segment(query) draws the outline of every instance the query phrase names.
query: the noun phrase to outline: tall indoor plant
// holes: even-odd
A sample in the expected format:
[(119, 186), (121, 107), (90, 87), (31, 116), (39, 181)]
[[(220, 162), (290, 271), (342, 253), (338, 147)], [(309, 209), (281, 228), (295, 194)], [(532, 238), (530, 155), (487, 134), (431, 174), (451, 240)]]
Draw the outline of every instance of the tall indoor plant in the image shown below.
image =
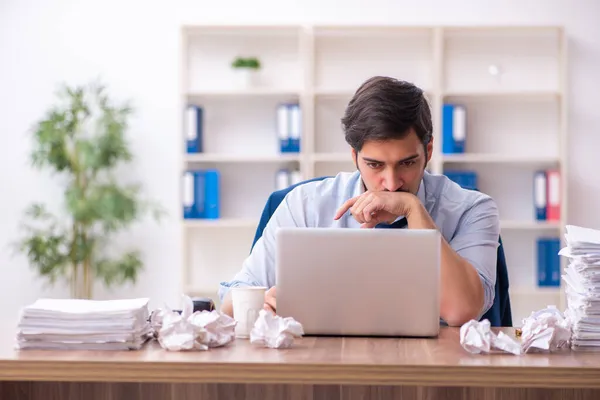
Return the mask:
[(128, 282), (135, 282), (143, 264), (139, 253), (136, 249), (116, 257), (109, 244), (110, 236), (134, 223), (146, 212), (151, 212), (157, 219), (162, 213), (161, 208), (142, 198), (140, 185), (119, 183), (117, 170), (133, 159), (125, 136), (132, 108), (126, 104), (118, 104), (110, 100), (105, 87), (96, 82), (87, 85), (74, 87), (64, 85), (59, 92), (59, 102), (34, 126), (31, 159), (33, 167), (42, 170), (47, 170), (59, 176), (65, 185), (63, 213), (52, 213), (45, 204), (33, 203), (26, 211), (23, 226), (25, 233), (18, 241), (18, 249), (25, 254), (31, 267), (52, 283), (59, 279), (66, 279), (70, 284), (72, 298), (91, 298), (93, 281), (100, 278), (107, 287)]

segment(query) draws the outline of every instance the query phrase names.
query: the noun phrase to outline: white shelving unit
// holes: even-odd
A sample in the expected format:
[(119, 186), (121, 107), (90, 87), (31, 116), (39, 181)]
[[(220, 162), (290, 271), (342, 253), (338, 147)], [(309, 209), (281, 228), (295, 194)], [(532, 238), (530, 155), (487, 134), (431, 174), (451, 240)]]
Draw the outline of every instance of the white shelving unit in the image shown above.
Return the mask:
[[(187, 26), (182, 29), (182, 71), (181, 108), (188, 104), (202, 105), (204, 112), (204, 153), (186, 155), (182, 133), (183, 168), (218, 168), (221, 173), (221, 220), (182, 220), (184, 239), (183, 292), (216, 298), (218, 282), (232, 278), (249, 252), (262, 209), (269, 195), (275, 188), (275, 172), (284, 167), (299, 169), (303, 179), (354, 170), (349, 148), (344, 139), (340, 122), (346, 105), (359, 85), (372, 75), (387, 75), (410, 81), (424, 89), (431, 104), (434, 123), (434, 154), (428, 169), (435, 174), (450, 169), (468, 169), (477, 171), (480, 190), (492, 196), (500, 208), (502, 235), (509, 271), (514, 324), (530, 313), (549, 304), (564, 306), (564, 296), (561, 288), (541, 288), (537, 286), (536, 239), (543, 234), (563, 238), (566, 216), (567, 171), (566, 40), (562, 27), (548, 27), (263, 26)], [(534, 221), (533, 190), (533, 172), (547, 167), (558, 168), (561, 174), (561, 221)], [(465, 154), (442, 154), (441, 133), (442, 105), (449, 101), (465, 104), (467, 111), (467, 141)], [(278, 151), (275, 112), (277, 104), (291, 101), (299, 102), (302, 112), (301, 153), (284, 155)], [(262, 64), (258, 85), (249, 88), (236, 86), (230, 63), (238, 55), (257, 56)]]

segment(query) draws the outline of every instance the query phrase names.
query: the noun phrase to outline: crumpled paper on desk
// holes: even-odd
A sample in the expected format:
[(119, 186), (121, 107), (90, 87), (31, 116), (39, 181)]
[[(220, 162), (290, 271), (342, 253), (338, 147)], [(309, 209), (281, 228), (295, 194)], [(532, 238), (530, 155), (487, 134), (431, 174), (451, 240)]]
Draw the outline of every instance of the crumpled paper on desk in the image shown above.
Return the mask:
[(201, 311), (193, 312), (193, 303), (190, 297), (183, 295), (183, 306), (181, 314), (171, 310), (156, 310), (151, 316), (151, 325), (156, 333), (158, 342), (164, 349), (172, 351), (197, 350), (206, 350), (210, 348), (223, 346), (235, 339), (235, 329), (236, 321), (232, 318), (215, 310), (211, 311)]
[(491, 331), (490, 322), (486, 320), (480, 321), (472, 320), (463, 325), (460, 329), (460, 342), (464, 349), (474, 354), (489, 353), (494, 350), (499, 350), (503, 352), (519, 355), (535, 351), (555, 351), (569, 346), (571, 333), (570, 322), (552, 305), (547, 308), (534, 312), (528, 317), (524, 319), (520, 342), (500, 331), (497, 335)]
[(291, 317), (284, 318), (273, 314), (265, 310), (261, 310), (250, 334), (250, 343), (259, 344), (271, 348), (288, 348), (293, 344), (294, 338), (302, 336), (304, 333), (302, 325)]
[(527, 318), (523, 322), (521, 341), (524, 352), (535, 351), (548, 351), (553, 352), (564, 348), (569, 347), (571, 335), (571, 323), (554, 305), (547, 308), (534, 312)]
[(460, 342), (464, 349), (474, 354), (485, 353), (489, 353), (493, 350), (498, 350), (517, 355), (520, 355), (522, 351), (518, 342), (502, 332), (497, 335), (491, 331), (490, 321), (488, 319), (481, 321), (472, 320), (460, 327)]

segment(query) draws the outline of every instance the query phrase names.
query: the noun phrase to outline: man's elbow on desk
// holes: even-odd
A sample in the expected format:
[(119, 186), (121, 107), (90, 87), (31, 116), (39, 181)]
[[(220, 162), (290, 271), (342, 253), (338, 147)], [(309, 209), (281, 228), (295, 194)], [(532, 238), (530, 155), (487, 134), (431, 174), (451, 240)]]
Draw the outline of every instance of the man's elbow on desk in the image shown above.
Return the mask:
[(461, 326), (465, 323), (473, 319), (479, 319), (485, 303), (485, 292), (482, 281), (478, 278), (476, 281), (472, 280), (465, 286), (463, 291), (453, 291), (452, 296), (446, 296), (442, 302), (440, 311), (441, 317), (449, 326)]

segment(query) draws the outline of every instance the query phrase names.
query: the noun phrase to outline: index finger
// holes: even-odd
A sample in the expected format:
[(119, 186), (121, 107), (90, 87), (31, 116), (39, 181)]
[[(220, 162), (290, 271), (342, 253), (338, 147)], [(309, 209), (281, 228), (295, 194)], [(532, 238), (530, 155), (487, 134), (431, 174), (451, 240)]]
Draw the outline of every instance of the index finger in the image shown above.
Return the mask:
[(356, 196), (348, 200), (341, 205), (338, 209), (334, 217), (334, 220), (338, 220), (342, 215), (352, 207), (360, 196)]

